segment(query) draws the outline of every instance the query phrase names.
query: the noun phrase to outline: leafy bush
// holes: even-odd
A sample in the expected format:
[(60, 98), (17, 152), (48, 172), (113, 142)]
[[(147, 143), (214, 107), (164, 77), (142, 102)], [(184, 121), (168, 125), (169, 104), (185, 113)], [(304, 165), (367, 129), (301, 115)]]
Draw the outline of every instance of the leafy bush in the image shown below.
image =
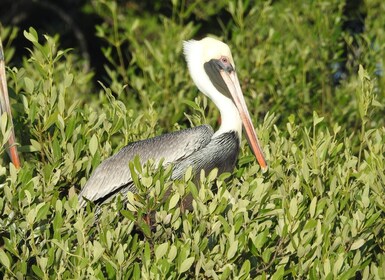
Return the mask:
[[(86, 9), (104, 19), (95, 31), (108, 45), (102, 50), (109, 63), (105, 66), (107, 77), (95, 84), (92, 72), (84, 72), (82, 59), (71, 50), (60, 50), (60, 37), (39, 34), (32, 28), (23, 32), (31, 55), (24, 58), (22, 67), (7, 67), (8, 83), (12, 100), (16, 137), (20, 143), (23, 166), (19, 171), (2, 155), (0, 173), (0, 275), (4, 278), (87, 278), (162, 279), (166, 278), (261, 279), (303, 278), (320, 279), (383, 279), (385, 275), (385, 176), (384, 79), (383, 72), (385, 35), (383, 28), (385, 17), (383, 0), (365, 1), (367, 14), (364, 34), (351, 34), (343, 30), (343, 1), (258, 2), (237, 0), (212, 2), (189, 1), (188, 5), (171, 0), (171, 14), (156, 16), (139, 8), (129, 9), (112, 1), (93, 1)], [(137, 161), (131, 163), (138, 192), (102, 207), (98, 217), (92, 204), (80, 210), (76, 195), (98, 164), (129, 142), (204, 123), (217, 126), (218, 112), (210, 101), (198, 94), (190, 79), (181, 53), (182, 41), (205, 33), (199, 23), (219, 21), (220, 30), (215, 30), (231, 47), (250, 112), (253, 116), (270, 165), (268, 173), (262, 174), (244, 140), (237, 168), (230, 174), (201, 174), (199, 189), (193, 184), (190, 170), (180, 182), (169, 181), (170, 169), (157, 168), (150, 162), (143, 166)], [(345, 46), (358, 52), (354, 59), (347, 53), (347, 78), (333, 85), (333, 63), (340, 63)], [(16, 29), (8, 27), (2, 30), (7, 57), (13, 57), (12, 42)], [(3, 155), (8, 134), (7, 118), (1, 117), (0, 151)], [(193, 196), (193, 212), (183, 209), (183, 199)], [(155, 1), (155, 6), (161, 11), (163, 1)]]

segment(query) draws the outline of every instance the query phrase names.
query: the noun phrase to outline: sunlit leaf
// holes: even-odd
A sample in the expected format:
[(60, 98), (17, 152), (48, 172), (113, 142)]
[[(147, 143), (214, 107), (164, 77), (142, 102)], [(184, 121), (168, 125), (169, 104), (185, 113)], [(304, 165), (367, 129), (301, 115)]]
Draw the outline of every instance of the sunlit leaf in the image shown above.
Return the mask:
[(95, 134), (91, 137), (89, 144), (89, 147), (91, 155), (94, 156), (98, 148), (98, 140)]
[(159, 245), (155, 250), (155, 255), (156, 259), (159, 259), (163, 257), (167, 252), (169, 246), (168, 242), (166, 242), (164, 243)]
[(195, 258), (194, 257), (190, 257), (186, 259), (181, 263), (179, 270), (179, 272), (180, 274), (186, 272), (189, 268), (190, 270), (190, 268), (194, 262)]
[(366, 241), (363, 239), (359, 239), (357, 240), (352, 244), (350, 249), (352, 250), (356, 250), (358, 249), (365, 244)]
[(8, 270), (10, 267), (10, 260), (7, 255), (4, 251), (4, 250), (0, 248), (0, 261)]
[(179, 193), (174, 193), (176, 194), (173, 194), (169, 202), (169, 210), (173, 209), (176, 206), (180, 199), (180, 197)]

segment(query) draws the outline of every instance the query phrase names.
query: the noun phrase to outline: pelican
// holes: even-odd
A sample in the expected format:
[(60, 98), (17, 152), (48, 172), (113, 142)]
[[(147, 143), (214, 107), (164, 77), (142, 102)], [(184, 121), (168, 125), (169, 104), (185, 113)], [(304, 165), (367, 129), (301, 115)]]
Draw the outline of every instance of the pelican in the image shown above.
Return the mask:
[(191, 166), (195, 176), (203, 170), (208, 174), (212, 169), (217, 168), (219, 174), (225, 172), (231, 172), (234, 168), (239, 154), (243, 124), (248, 142), (262, 170), (267, 170), (267, 164), (261, 148), (247, 108), (235, 69), (234, 61), (229, 47), (225, 43), (209, 37), (199, 40), (184, 41), (183, 50), (191, 77), (198, 89), (213, 101), (220, 111), (221, 119), (221, 125), (215, 133), (209, 125), (204, 125), (162, 135), (152, 138), (131, 143), (126, 146), (116, 154), (105, 160), (99, 165), (86, 183), (79, 195), (80, 205), (84, 206), (87, 200), (97, 203), (102, 203), (119, 193), (125, 193), (129, 191), (136, 192), (128, 165), (138, 154), (142, 163), (152, 159), (156, 162), (160, 162), (164, 165), (173, 164), (171, 179), (176, 180), (182, 178), (186, 170)]

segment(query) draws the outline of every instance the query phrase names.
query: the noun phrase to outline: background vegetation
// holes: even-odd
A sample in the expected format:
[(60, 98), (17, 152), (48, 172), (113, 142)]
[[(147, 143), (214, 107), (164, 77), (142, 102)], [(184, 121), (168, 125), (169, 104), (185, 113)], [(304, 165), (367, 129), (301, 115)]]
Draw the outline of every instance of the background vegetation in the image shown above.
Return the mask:
[[(6, 116), (1, 116), (0, 153), (0, 278), (42, 278), (63, 279), (67, 278), (182, 279), (298, 279), (385, 279), (385, 165), (384, 90), (385, 2), (380, 0), (352, 1), (329, 0), (307, 1), (162, 1), (120, 2), (95, 0), (81, 5), (74, 18), (55, 22), (59, 27), (47, 35), (35, 27), (19, 29), (9, 21), (2, 24), (1, 35), (6, 53), (8, 86), (11, 95), (16, 135), (24, 167), (17, 171), (8, 161), (4, 146), (8, 129)], [(97, 165), (129, 142), (204, 123), (217, 127), (219, 113), (211, 102), (198, 93), (189, 76), (182, 54), (182, 40), (202, 37), (208, 34), (216, 35), (230, 45), (247, 102), (270, 165), (269, 171), (263, 175), (244, 141), (237, 169), (231, 174), (201, 176), (201, 189), (194, 187), (188, 171), (183, 182), (168, 182), (170, 170), (156, 169), (149, 163), (143, 168), (136, 162), (131, 166), (136, 169), (138, 195), (128, 194), (128, 203), (121, 200), (104, 207), (96, 224), (94, 208), (78, 209), (77, 194)], [(194, 211), (181, 211), (180, 200), (190, 192), (194, 198)], [(90, 34), (82, 31), (82, 17), (96, 19), (97, 24)], [(63, 40), (74, 49), (62, 47), (61, 30), (79, 35), (75, 41)], [(150, 228), (143, 220), (151, 213), (156, 213)], [(163, 199), (166, 188), (173, 189), (169, 198)], [(97, 38), (92, 42), (85, 39), (95, 34)], [(45, 1), (36, 1), (43, 8)]]

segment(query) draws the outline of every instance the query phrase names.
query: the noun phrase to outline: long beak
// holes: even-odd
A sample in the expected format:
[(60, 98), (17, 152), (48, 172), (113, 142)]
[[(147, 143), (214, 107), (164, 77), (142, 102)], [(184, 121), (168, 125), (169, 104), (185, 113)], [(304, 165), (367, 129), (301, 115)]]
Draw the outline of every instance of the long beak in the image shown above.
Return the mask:
[(12, 118), (11, 110), (9, 101), (8, 92), (5, 73), (5, 69), (4, 56), (2, 43), (0, 38), (0, 116), (5, 112), (7, 113), (10, 125), (11, 125), (11, 131), (10, 136), (8, 140), (9, 148), (9, 154), (12, 162), (17, 169), (19, 169), (21, 165), (20, 166), (20, 161), (18, 156), (14, 133)]
[(252, 151), (254, 154), (263, 172), (267, 171), (268, 167), (260, 145), (246, 105), (236, 72), (231, 70), (230, 74), (223, 70), (220, 70), (220, 73), (229, 90), (235, 104), (240, 114), (244, 127), (246, 134), (247, 139)]

